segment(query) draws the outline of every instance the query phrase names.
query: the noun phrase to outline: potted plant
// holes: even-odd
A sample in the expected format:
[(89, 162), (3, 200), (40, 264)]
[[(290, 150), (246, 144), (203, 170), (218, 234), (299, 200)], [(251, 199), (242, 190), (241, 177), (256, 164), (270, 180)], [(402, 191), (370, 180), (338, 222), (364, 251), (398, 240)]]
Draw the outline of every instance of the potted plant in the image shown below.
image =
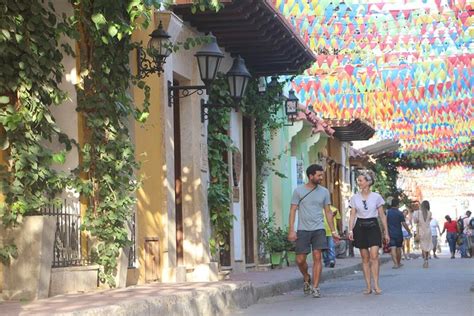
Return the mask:
[(277, 265), (281, 265), (283, 257), (283, 253), (285, 249), (286, 244), (285, 240), (286, 236), (285, 232), (281, 228), (271, 229), (268, 236), (268, 249), (271, 255), (271, 262), (273, 266)]
[[(285, 238), (285, 243), (286, 255), (287, 265), (294, 264), (296, 263), (296, 251), (295, 246), (296, 248), (295, 242), (289, 241), (287, 240), (289, 239)], [(288, 233), (288, 228), (286, 231), (286, 236)]]

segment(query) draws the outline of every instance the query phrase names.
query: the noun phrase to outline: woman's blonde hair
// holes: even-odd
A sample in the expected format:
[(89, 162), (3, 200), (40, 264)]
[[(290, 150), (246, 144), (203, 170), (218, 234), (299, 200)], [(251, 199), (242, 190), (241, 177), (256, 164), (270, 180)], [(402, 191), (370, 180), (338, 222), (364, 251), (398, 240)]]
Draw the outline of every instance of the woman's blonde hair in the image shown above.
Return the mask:
[(371, 170), (363, 170), (359, 172), (359, 176), (363, 176), (364, 177), (366, 181), (368, 181), (370, 185), (373, 185), (375, 181), (375, 173)]

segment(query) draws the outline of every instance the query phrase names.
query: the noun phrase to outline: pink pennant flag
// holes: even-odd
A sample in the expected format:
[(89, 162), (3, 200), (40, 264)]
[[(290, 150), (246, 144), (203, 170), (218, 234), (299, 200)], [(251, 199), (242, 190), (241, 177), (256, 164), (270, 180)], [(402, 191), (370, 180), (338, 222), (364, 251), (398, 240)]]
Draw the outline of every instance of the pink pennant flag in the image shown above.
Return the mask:
[(400, 11), (401, 10), (389, 10), (390, 14), (392, 15), (394, 19), (396, 19)]
[(444, 84), (442, 83), (438, 83), (437, 85), (437, 89), (440, 96), (441, 95), (443, 90)]
[(469, 15), (466, 11), (462, 13), (459, 16), (459, 18), (464, 26), (468, 26), (466, 24), (466, 22), (469, 17)]
[(425, 97), (425, 87), (421, 86), (418, 88), (418, 90), (420, 94), (420, 99), (424, 99)]
[(411, 11), (411, 10), (402, 10), (403, 14), (406, 20), (407, 19), (408, 21)]
[(344, 69), (351, 77), (353, 75), (354, 67), (351, 65), (349, 64), (345, 66)]

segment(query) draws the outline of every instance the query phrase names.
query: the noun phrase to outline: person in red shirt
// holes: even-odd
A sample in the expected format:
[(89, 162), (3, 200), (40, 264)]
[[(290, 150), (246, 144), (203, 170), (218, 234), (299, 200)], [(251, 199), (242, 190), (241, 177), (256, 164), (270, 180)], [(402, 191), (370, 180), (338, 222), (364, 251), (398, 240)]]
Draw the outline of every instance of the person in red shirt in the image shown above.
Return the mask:
[(446, 221), (444, 224), (443, 230), (440, 235), (442, 236), (445, 231), (447, 231), (447, 239), (449, 246), (451, 254), (451, 259), (454, 259), (455, 257), (456, 243), (458, 230), (457, 232), (457, 222), (452, 220), (449, 215), (445, 216)]

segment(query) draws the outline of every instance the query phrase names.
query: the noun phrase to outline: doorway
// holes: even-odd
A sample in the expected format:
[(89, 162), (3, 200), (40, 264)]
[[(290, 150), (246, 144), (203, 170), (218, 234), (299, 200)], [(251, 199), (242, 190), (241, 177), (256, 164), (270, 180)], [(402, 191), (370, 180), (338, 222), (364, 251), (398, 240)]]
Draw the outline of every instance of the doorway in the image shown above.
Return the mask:
[(245, 255), (246, 263), (249, 264), (255, 263), (254, 252), (254, 214), (253, 191), (254, 184), (253, 183), (253, 157), (254, 155), (252, 145), (252, 137), (253, 135), (252, 122), (251, 118), (243, 116), (243, 148), (242, 152), (243, 176), (243, 198), (244, 220)]
[[(174, 161), (175, 183), (175, 210), (176, 232), (176, 262), (178, 266), (182, 266), (184, 264), (183, 260), (184, 256), (183, 241), (184, 237), (183, 234), (183, 223), (182, 194), (181, 151), (181, 130), (180, 117), (179, 94), (175, 93), (173, 101), (174, 129)], [(180, 82), (176, 81), (173, 81), (173, 85), (178, 86)]]

